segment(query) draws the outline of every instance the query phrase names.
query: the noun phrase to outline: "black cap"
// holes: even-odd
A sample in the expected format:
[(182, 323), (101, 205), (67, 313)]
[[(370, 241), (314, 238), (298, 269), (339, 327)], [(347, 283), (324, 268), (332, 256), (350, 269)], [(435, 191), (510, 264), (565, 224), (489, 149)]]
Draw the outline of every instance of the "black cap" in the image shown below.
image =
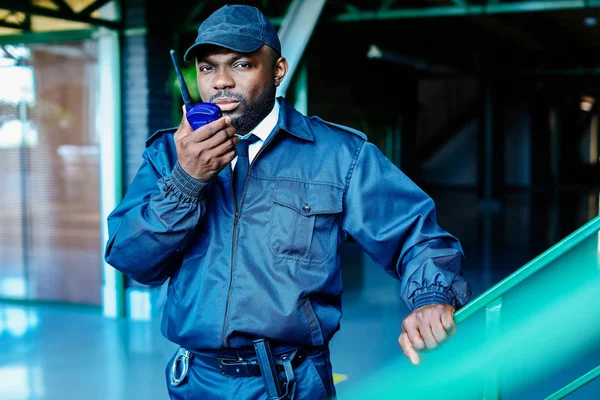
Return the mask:
[(265, 44), (274, 49), (281, 56), (281, 44), (275, 28), (266, 18), (259, 9), (250, 6), (238, 5), (226, 5), (214, 12), (200, 25), (195, 43), (187, 50), (184, 56), (184, 61), (190, 61), (197, 48), (203, 45), (214, 45), (227, 48), (234, 51), (244, 53), (250, 53), (255, 51)]

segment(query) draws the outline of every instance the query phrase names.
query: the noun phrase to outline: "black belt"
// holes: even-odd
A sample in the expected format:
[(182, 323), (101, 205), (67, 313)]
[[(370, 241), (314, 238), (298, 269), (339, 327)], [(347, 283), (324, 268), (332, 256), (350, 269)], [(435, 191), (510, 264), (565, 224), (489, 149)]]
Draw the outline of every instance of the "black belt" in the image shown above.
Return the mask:
[[(236, 377), (244, 377), (261, 376), (260, 367), (257, 358), (239, 358), (235, 359), (219, 357), (220, 356), (194, 352), (192, 356), (219, 370), (224, 375)], [(318, 353), (320, 350), (312, 350), (304, 348), (298, 348), (298, 349), (285, 353), (277, 355), (275, 361), (277, 370), (283, 373), (284, 369), (283, 362), (289, 358), (294, 369), (298, 366), (310, 355)]]

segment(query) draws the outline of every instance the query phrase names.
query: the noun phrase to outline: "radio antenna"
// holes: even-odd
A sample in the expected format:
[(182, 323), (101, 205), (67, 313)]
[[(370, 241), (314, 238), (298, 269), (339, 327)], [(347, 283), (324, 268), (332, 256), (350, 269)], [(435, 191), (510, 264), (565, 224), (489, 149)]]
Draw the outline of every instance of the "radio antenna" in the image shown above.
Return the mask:
[(193, 102), (187, 86), (184, 79), (174, 50), (170, 50), (170, 54), (173, 62), (179, 83), (182, 98), (184, 103), (186, 107), (191, 107), (195, 104)]

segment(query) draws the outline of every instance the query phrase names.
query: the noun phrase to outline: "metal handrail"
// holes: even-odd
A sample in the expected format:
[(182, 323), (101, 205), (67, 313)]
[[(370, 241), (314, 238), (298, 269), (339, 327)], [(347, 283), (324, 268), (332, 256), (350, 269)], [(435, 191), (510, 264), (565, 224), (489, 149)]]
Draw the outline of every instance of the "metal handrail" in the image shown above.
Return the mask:
[(455, 313), (455, 320), (457, 324), (465, 320), (491, 303), (502, 297), (506, 292), (547, 266), (552, 262), (573, 248), (594, 233), (600, 231), (600, 216), (590, 221), (558, 243), (497, 284), (485, 292), (476, 299)]
[(598, 377), (600, 377), (600, 364), (598, 366), (589, 371), (565, 386), (544, 399), (545, 400), (557, 400), (562, 399)]
[[(547, 266), (596, 232), (600, 231), (600, 216), (595, 218), (540, 255), (487, 291), (455, 314), (455, 320), (457, 325), (482, 309), (486, 308), (486, 322), (492, 334), (498, 330), (498, 322), (500, 318), (503, 295), (510, 290)], [(588, 383), (600, 375), (600, 365), (560, 389), (545, 400), (554, 400), (561, 399)], [(500, 399), (500, 388), (497, 381), (492, 380), (486, 389), (486, 398), (495, 399)]]
[[(355, 386), (345, 393), (351, 399), (374, 398), (393, 398), (391, 394), (408, 393), (419, 393), (419, 396), (429, 393), (433, 396), (443, 387), (446, 392), (446, 398), (460, 398), (468, 393), (490, 400), (498, 400), (502, 398), (502, 376), (505, 368), (511, 368), (510, 364), (502, 361), (506, 349), (515, 349), (517, 344), (522, 351), (515, 360), (528, 362), (526, 341), (522, 341), (514, 331), (508, 332), (506, 323), (516, 324), (517, 328), (528, 322), (521, 319), (527, 315), (519, 314), (518, 320), (511, 320), (510, 313), (505, 320), (504, 315), (508, 306), (508, 312), (513, 311), (514, 301), (519, 295), (526, 295), (527, 287), (522, 291), (515, 287), (527, 280), (535, 286), (533, 275), (547, 267), (545, 271), (552, 270), (556, 267), (571, 267), (574, 260), (568, 256), (583, 244), (592, 240), (592, 247), (585, 245), (582, 249), (595, 253), (595, 237), (600, 231), (600, 217), (596, 217), (474, 300), (463, 308), (455, 313), (455, 322), (467, 325), (466, 320), (479, 313), (483, 317), (485, 326), (481, 327), (481, 319), (476, 320), (477, 329), (471, 332), (478, 337), (457, 341), (454, 350), (461, 349), (456, 358), (444, 358), (443, 350), (431, 359), (439, 362), (425, 375), (416, 369), (402, 370), (402, 366), (407, 364), (405, 359), (398, 359), (364, 381), (361, 386)], [(529, 308), (525, 311), (535, 313), (533, 324), (537, 324), (535, 329), (527, 329), (524, 333), (531, 339), (541, 327), (540, 322), (545, 321), (554, 313), (560, 313), (586, 301), (596, 293), (600, 277), (594, 273), (594, 280), (585, 282), (576, 295), (572, 295), (553, 309), (541, 309)], [(571, 393), (600, 376), (600, 366), (564, 386), (548, 399), (555, 400)], [(462, 377), (475, 378), (472, 385), (466, 381), (464, 386), (457, 387), (454, 382)], [(490, 354), (485, 360), (478, 359), (476, 370), (465, 366), (474, 358)], [(485, 348), (490, 343), (498, 343), (499, 347), (492, 352), (487, 352)], [(429, 377), (441, 372), (441, 377), (433, 387)], [(411, 384), (398, 386), (398, 373)], [(566, 350), (564, 346), (559, 349), (558, 359), (551, 361), (563, 362), (561, 356)], [(562, 325), (559, 333), (564, 336), (568, 331), (568, 326)], [(592, 256), (589, 261), (594, 264), (591, 270), (596, 271), (596, 257)], [(546, 352), (550, 346), (532, 346), (540, 350)], [(588, 317), (589, 326), (597, 326)], [(600, 330), (594, 329), (594, 335), (599, 334)], [(464, 351), (474, 346), (475, 351)], [(514, 290), (516, 298), (510, 298)], [(449, 357), (452, 353), (445, 352), (445, 356)], [(557, 265), (565, 260), (565, 265)], [(588, 335), (585, 340), (593, 340)]]

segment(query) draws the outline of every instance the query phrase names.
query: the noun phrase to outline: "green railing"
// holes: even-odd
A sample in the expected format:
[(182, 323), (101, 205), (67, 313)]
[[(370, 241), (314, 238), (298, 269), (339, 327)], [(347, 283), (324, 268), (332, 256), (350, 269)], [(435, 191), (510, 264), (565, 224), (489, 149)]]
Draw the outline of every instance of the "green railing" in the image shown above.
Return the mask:
[(458, 324), (463, 321), (492, 302), (498, 299), (505, 293), (548, 265), (592, 235), (600, 230), (600, 216), (589, 222), (554, 246), (488, 290), (455, 314), (455, 320)]
[[(340, 392), (340, 397), (345, 399), (426, 398), (447, 399), (497, 399), (508, 394), (523, 393), (530, 398), (543, 398), (556, 389), (547, 399), (560, 399), (600, 376), (600, 366), (593, 365), (591, 370), (580, 376), (575, 375), (580, 368), (591, 368), (578, 361), (600, 352), (600, 263), (600, 217), (597, 217), (481, 295), (455, 314), (458, 330), (457, 334), (437, 349), (423, 354), (421, 365), (413, 366), (401, 356), (362, 381)], [(526, 393), (529, 388), (536, 384), (548, 390), (544, 395)], [(547, 380), (558, 375), (567, 385), (557, 379)]]
[(574, 392), (586, 384), (599, 377), (600, 375), (600, 365), (599, 365), (562, 388), (546, 398), (545, 400), (556, 400), (561, 399)]

